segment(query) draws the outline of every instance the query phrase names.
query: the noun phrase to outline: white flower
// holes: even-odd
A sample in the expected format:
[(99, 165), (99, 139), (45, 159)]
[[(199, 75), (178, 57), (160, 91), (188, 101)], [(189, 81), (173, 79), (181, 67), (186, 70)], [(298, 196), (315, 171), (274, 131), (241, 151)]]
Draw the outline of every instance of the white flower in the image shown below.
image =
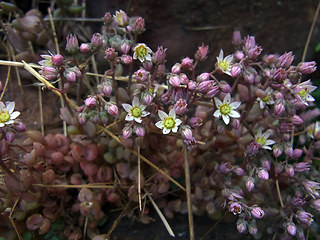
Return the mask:
[(161, 120), (162, 121), (159, 121), (155, 124), (157, 128), (163, 129), (163, 134), (167, 134), (171, 131), (175, 133), (177, 132), (178, 128), (178, 127), (182, 122), (180, 119), (176, 118), (175, 108), (172, 108), (169, 113), (169, 115), (168, 115), (164, 112), (160, 110), (158, 110), (158, 114)]
[(271, 96), (272, 91), (269, 87), (266, 91), (266, 95), (267, 93), (266, 98), (265, 96), (262, 100), (259, 96), (257, 99), (259, 103), (260, 109), (264, 109), (267, 104), (270, 105), (274, 104), (274, 101)]
[(255, 136), (255, 141), (260, 144), (261, 144), (262, 148), (269, 150), (271, 150), (273, 149), (269, 146), (275, 144), (275, 141), (273, 140), (268, 139), (272, 132), (271, 128), (262, 134), (262, 128), (261, 130), (260, 128)]
[(6, 102), (6, 106), (3, 102), (0, 102), (0, 127), (4, 127), (6, 124), (10, 124), (14, 123), (14, 119), (16, 119), (20, 114), (20, 112), (18, 111), (14, 111), (15, 106), (15, 102)]
[(122, 104), (122, 106), (128, 114), (126, 116), (125, 120), (128, 121), (135, 121), (139, 123), (143, 122), (141, 118), (146, 116), (150, 114), (149, 112), (145, 111), (144, 111), (147, 106), (140, 104), (139, 99), (136, 97), (134, 97), (132, 102), (132, 106), (128, 104)]
[(221, 102), (218, 98), (214, 98), (215, 104), (217, 108), (218, 109), (214, 112), (213, 116), (219, 118), (221, 115), (223, 120), (227, 125), (228, 125), (230, 121), (230, 117), (235, 118), (239, 118), (240, 116), (240, 115), (237, 111), (233, 110), (236, 109), (240, 106), (241, 102), (235, 102), (231, 103), (231, 96), (229, 92), (224, 98), (223, 102)]
[(294, 90), (300, 100), (306, 105), (308, 105), (308, 101), (309, 102), (315, 101), (315, 100), (311, 95), (310, 93), (314, 91), (317, 87), (312, 85), (310, 80), (303, 82), (297, 85)]
[(153, 53), (151, 49), (145, 44), (144, 43), (140, 43), (136, 45), (133, 50), (134, 51), (133, 58), (134, 59), (138, 59), (141, 61), (139, 62), (150, 61), (152, 60), (151, 55)]
[(229, 55), (224, 58), (223, 56), (224, 54), (222, 48), (219, 55), (219, 57), (217, 57), (217, 65), (224, 73), (230, 75), (231, 77), (231, 72), (233, 56), (231, 55)]

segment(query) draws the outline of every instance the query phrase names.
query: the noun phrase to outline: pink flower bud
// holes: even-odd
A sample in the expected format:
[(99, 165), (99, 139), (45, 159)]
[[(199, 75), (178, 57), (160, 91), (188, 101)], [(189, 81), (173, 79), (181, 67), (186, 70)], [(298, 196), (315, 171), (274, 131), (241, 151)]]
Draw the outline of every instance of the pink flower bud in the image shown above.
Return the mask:
[(50, 81), (52, 80), (56, 80), (58, 75), (58, 74), (57, 70), (53, 67), (45, 66), (43, 66), (39, 72), (44, 78)]
[(116, 105), (112, 104), (108, 106), (108, 113), (113, 116), (117, 116), (118, 114), (118, 107)]
[(180, 85), (180, 78), (177, 76), (170, 76), (169, 81), (170, 84), (174, 87), (179, 87)]
[(240, 75), (241, 71), (241, 67), (237, 64), (236, 64), (232, 66), (231, 71), (231, 76), (235, 78), (236, 77)]
[(255, 37), (253, 36), (248, 36), (244, 38), (244, 50), (247, 51), (255, 47), (256, 46)]
[(244, 57), (244, 53), (241, 51), (236, 51), (234, 55), (235, 59), (239, 61), (243, 59)]
[(274, 114), (275, 116), (279, 116), (282, 115), (285, 110), (285, 108), (282, 102), (280, 102), (276, 104), (274, 108)]
[(299, 211), (296, 216), (299, 220), (300, 221), (303, 223), (307, 224), (310, 228), (312, 221), (313, 223), (313, 215), (307, 212), (303, 211)]
[(128, 65), (132, 63), (133, 59), (131, 56), (123, 54), (121, 57), (121, 61), (125, 64)]
[(79, 49), (79, 45), (77, 37), (75, 35), (71, 35), (71, 34), (67, 36), (66, 41), (67, 39), (66, 50), (71, 53), (75, 53)]
[(303, 152), (303, 150), (299, 149), (294, 149), (293, 152), (292, 158), (296, 158), (294, 159), (300, 158)]
[(153, 58), (153, 62), (156, 64), (163, 64), (165, 63), (166, 53), (166, 49), (167, 51), (166, 47), (164, 50), (163, 46), (159, 46), (161, 47), (158, 47), (156, 52), (155, 53)]
[(263, 161), (262, 162), (262, 167), (269, 171), (270, 171), (270, 161), (266, 160), (265, 160)]
[(106, 96), (110, 96), (112, 92), (112, 86), (108, 84), (105, 84), (103, 87), (102, 91)]
[(106, 12), (103, 19), (104, 23), (108, 25), (112, 22), (112, 16), (110, 12)]
[(265, 214), (263, 210), (262, 209), (262, 208), (255, 206), (257, 207), (253, 207), (251, 211), (252, 215), (256, 218), (262, 218)]
[(130, 46), (127, 42), (123, 42), (121, 45), (120, 50), (121, 48), (122, 53), (127, 54), (128, 54), (128, 53), (130, 50)]
[(320, 199), (315, 199), (311, 200), (311, 206), (318, 211), (320, 211)]
[(90, 53), (91, 49), (89, 44), (85, 43), (82, 43), (80, 46), (80, 52), (84, 54), (86, 54)]
[(285, 172), (286, 172), (288, 176), (293, 177), (294, 177), (295, 173), (294, 167), (291, 165), (287, 165), (285, 168)]
[(11, 143), (14, 141), (15, 137), (15, 133), (10, 131), (9, 131), (5, 133), (5, 140)]
[(188, 57), (184, 58), (183, 58), (181, 62), (181, 67), (187, 70), (191, 70), (193, 67), (193, 60)]
[(237, 167), (233, 169), (233, 171), (236, 175), (241, 176), (247, 175), (246, 174), (246, 173), (244, 169), (240, 167)]
[(187, 140), (192, 140), (193, 136), (191, 128), (187, 126), (183, 127), (182, 126), (182, 130), (181, 132), (182, 138), (186, 139)]
[(111, 48), (107, 48), (105, 51), (105, 58), (108, 60), (114, 60), (118, 55), (118, 54), (115, 50), (114, 48), (110, 47)]
[(196, 128), (201, 126), (203, 123), (203, 122), (202, 118), (198, 117), (194, 117), (190, 119), (189, 123), (192, 128)]
[(294, 55), (293, 57), (292, 52), (288, 52), (290, 53), (286, 53), (282, 55), (278, 58), (277, 65), (281, 67), (289, 68), (291, 64), (294, 59)]
[(182, 115), (186, 112), (187, 108), (187, 103), (185, 99), (180, 99), (175, 103), (174, 108), (177, 115)]
[(233, 119), (232, 122), (232, 127), (235, 129), (239, 129), (240, 125), (240, 120), (238, 119)]
[(277, 159), (282, 153), (282, 152), (280, 148), (279, 147), (275, 147), (274, 145), (273, 150), (273, 154)]
[(208, 81), (210, 77), (210, 74), (206, 72), (201, 74), (196, 78), (197, 83), (198, 82)]
[(212, 86), (212, 87), (206, 94), (210, 97), (212, 98), (217, 95), (220, 91), (219, 92), (219, 87), (217, 86)]
[(96, 105), (96, 99), (94, 97), (90, 97), (85, 100), (85, 105), (88, 107), (92, 107)]
[(180, 74), (181, 70), (181, 64), (180, 63), (176, 63), (171, 69), (171, 72), (174, 74)]
[(227, 83), (223, 81), (222, 80), (219, 84), (219, 87), (222, 92), (227, 93), (231, 93), (231, 86)]
[(95, 33), (92, 35), (91, 42), (91, 43), (94, 48), (98, 48), (102, 46), (103, 45), (103, 41), (102, 37), (100, 33)]
[(182, 84), (188, 84), (189, 80), (186, 74), (183, 73), (179, 75), (181, 85)]
[(152, 70), (153, 64), (151, 61), (144, 61), (143, 63), (143, 67), (145, 70), (150, 72)]
[(78, 116), (78, 120), (81, 125), (85, 124), (87, 119), (86, 113), (79, 113)]
[(246, 231), (247, 227), (246, 221), (240, 221), (238, 222), (237, 223), (237, 230), (240, 232), (238, 233), (242, 233)]
[(145, 128), (144, 127), (140, 127), (140, 126), (136, 128), (135, 134), (140, 137), (143, 137), (145, 134)]
[(126, 13), (122, 10), (118, 11), (116, 11), (115, 15), (113, 17), (114, 22), (118, 25), (118, 26), (123, 27), (127, 26), (129, 19)]
[(288, 223), (286, 228), (288, 233), (292, 236), (296, 235), (296, 229), (297, 231), (295, 224), (293, 222), (289, 222), (291, 223)]
[(299, 162), (301, 163), (294, 164), (294, 167), (297, 172), (305, 172), (310, 170), (310, 163), (308, 162)]
[(254, 46), (256, 47), (249, 49), (251, 50), (248, 50), (247, 54), (250, 60), (251, 59), (255, 59), (253, 60), (257, 59), (257, 57), (261, 54), (262, 50), (261, 46)]
[(265, 181), (269, 179), (269, 173), (264, 169), (260, 169), (258, 172), (258, 176), (260, 179)]
[(277, 55), (273, 54), (268, 54), (270, 55), (266, 55), (263, 59), (263, 60), (267, 65), (271, 65), (271, 64), (275, 63), (278, 57)]
[(208, 45), (204, 45), (204, 43), (202, 43), (202, 44), (198, 49), (195, 55), (195, 58), (200, 61), (202, 61), (206, 60), (209, 48), (209, 46)]
[(204, 81), (200, 82), (200, 85), (199, 83), (198, 88), (199, 92), (203, 93), (207, 93), (212, 87), (214, 83), (212, 80), (207, 80), (209, 81)]
[(304, 122), (303, 121), (298, 115), (294, 115), (291, 119), (292, 123), (296, 125), (300, 125)]
[(307, 75), (312, 73), (316, 71), (317, 68), (316, 65), (315, 61), (311, 61), (313, 62), (302, 62), (298, 64), (298, 72), (304, 75)]
[(293, 155), (293, 151), (292, 147), (287, 146), (285, 149), (285, 154), (290, 157), (294, 156)]
[(146, 82), (146, 81), (148, 78), (148, 73), (145, 69), (141, 68), (135, 73), (136, 79), (137, 81), (142, 83)]
[(126, 127), (123, 128), (122, 133), (124, 139), (127, 139), (131, 137), (132, 133), (132, 129), (131, 128), (126, 126)]
[(240, 31), (234, 31), (233, 34), (232, 43), (235, 45), (240, 45), (242, 42), (241, 34)]
[(52, 56), (52, 62), (54, 66), (60, 66), (62, 65), (64, 60), (63, 56), (59, 54), (56, 54)]
[(246, 187), (249, 192), (251, 192), (253, 189), (255, 185), (254, 186), (254, 182), (253, 178), (248, 178), (248, 180), (246, 182)]
[(285, 69), (283, 68), (279, 68), (275, 70), (273, 74), (273, 79), (279, 82), (280, 83), (284, 80), (286, 79), (287, 75), (287, 73)]
[(134, 25), (134, 30), (139, 33), (143, 32), (145, 29), (145, 20), (143, 18), (139, 17), (135, 20)]
[(76, 73), (72, 71), (68, 70), (70, 71), (66, 70), (64, 74), (65, 76), (67, 81), (75, 83), (73, 82), (76, 82)]
[(233, 169), (233, 167), (231, 163), (229, 162), (224, 163), (220, 164), (219, 169), (220, 172), (224, 174), (226, 174), (230, 173)]
[(148, 106), (152, 103), (153, 99), (153, 95), (152, 97), (151, 95), (147, 93), (148, 94), (144, 94), (142, 98), (142, 100), (143, 104)]
[(192, 91), (196, 89), (196, 83), (192, 81), (189, 81), (187, 85), (188, 85), (188, 90)]
[(253, 84), (255, 80), (255, 76), (252, 72), (248, 71), (244, 71), (243, 73), (243, 77), (246, 82), (250, 84)]
[(23, 123), (19, 121), (15, 121), (13, 125), (13, 128), (18, 132), (25, 132), (26, 130), (26, 125)]

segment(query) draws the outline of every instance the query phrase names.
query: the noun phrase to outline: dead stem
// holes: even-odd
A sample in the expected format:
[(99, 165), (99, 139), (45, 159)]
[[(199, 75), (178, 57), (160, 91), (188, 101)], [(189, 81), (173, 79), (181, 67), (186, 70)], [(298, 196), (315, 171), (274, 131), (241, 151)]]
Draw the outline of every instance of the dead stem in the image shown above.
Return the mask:
[(188, 153), (187, 147), (184, 143), (183, 148), (184, 156), (185, 174), (186, 190), (187, 204), (188, 212), (189, 230), (190, 240), (194, 240), (195, 239), (194, 230), (193, 213), (192, 211), (191, 186), (190, 171)]
[[(85, 188), (83, 187), (88, 188), (99, 189), (114, 188), (114, 185), (101, 185), (106, 183), (101, 183), (99, 184), (90, 184), (72, 185), (53, 185), (37, 184), (33, 184), (31, 185), (35, 187), (52, 188)], [(120, 186), (123, 188), (128, 188), (125, 186)]]
[(175, 237), (175, 235), (172, 229), (164, 216), (159, 208), (154, 201), (150, 195), (151, 194), (147, 194), (147, 195), (149, 199), (159, 216), (167, 230), (170, 235), (170, 236)]
[(142, 211), (141, 196), (141, 164), (140, 160), (141, 162), (140, 155), (141, 157), (140, 152), (140, 144), (139, 142), (137, 147), (138, 151), (138, 192), (139, 206), (139, 210)]
[(122, 218), (127, 212), (127, 210), (129, 206), (129, 203), (131, 202), (128, 202), (126, 207), (123, 210), (116, 220), (114, 222), (107, 234), (106, 240), (109, 240), (110, 238), (110, 236), (113, 231), (116, 227)]
[[(181, 190), (186, 191), (186, 189), (180, 184), (171, 177), (165, 172), (159, 168), (142, 155), (140, 153), (141, 160), (142, 160), (157, 171), (159, 172), (166, 177), (172, 182), (180, 188)], [(111, 137), (119, 143), (121, 144), (121, 143), (120, 139), (107, 129), (104, 127), (100, 125), (98, 125), (99, 127)], [(138, 156), (138, 152), (133, 149), (129, 149), (134, 155)]]
[(9, 215), (9, 219), (12, 225), (13, 226), (16, 233), (19, 239), (19, 240), (23, 240), (23, 239), (20, 234), (16, 226), (12, 217), (14, 211), (20, 199), (20, 197), (18, 197), (15, 202), (11, 210)]
[(41, 87), (39, 86), (38, 85), (38, 89), (39, 105), (40, 116), (41, 132), (43, 136), (44, 134), (44, 127), (43, 112), (42, 97)]
[(223, 216), (220, 218), (219, 219), (203, 236), (198, 240), (202, 240), (205, 239), (206, 236), (212, 232), (223, 219), (226, 215), (227, 213), (226, 211)]
[[(17, 78), (19, 87), (22, 95), (24, 94), (23, 88), (22, 87), (21, 78), (17, 67), (15, 67), (15, 71)], [(16, 58), (13, 47), (12, 46), (10, 42), (9, 47), (10, 53), (12, 57), (13, 61), (16, 61)]]
[(85, 240), (86, 239), (86, 235), (88, 223), (88, 217), (89, 216), (85, 217), (85, 221), (83, 233), (82, 239)]
[(279, 199), (281, 207), (283, 208), (284, 206), (283, 201), (281, 195), (279, 184), (278, 179), (276, 181), (276, 186)]
[[(9, 64), (8, 69), (8, 70), (5, 84), (2, 92), (0, 97), (0, 101), (1, 101), (3, 97), (7, 87), (9, 81), (11, 69), (11, 67)], [(4, 47), (6, 50), (8, 56), (8, 60), (11, 61), (11, 59), (8, 48), (7, 47), (3, 42), (2, 40), (1, 43)]]

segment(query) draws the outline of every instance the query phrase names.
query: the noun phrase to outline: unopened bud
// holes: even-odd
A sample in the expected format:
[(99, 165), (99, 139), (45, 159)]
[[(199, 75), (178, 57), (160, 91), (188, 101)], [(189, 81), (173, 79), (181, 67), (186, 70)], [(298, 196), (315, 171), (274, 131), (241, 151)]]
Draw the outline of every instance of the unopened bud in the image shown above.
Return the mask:
[(52, 62), (54, 66), (60, 66), (62, 65), (64, 60), (63, 56), (59, 54), (56, 54), (52, 56)]
[(102, 46), (103, 45), (103, 41), (102, 37), (100, 33), (95, 33), (92, 35), (91, 42), (92, 46), (96, 48), (98, 48)]
[(118, 114), (118, 107), (116, 105), (112, 104), (110, 105), (108, 105), (107, 109), (109, 110), (107, 110), (109, 114), (113, 116), (117, 116)]
[(86, 54), (90, 53), (91, 49), (89, 44), (85, 43), (82, 43), (80, 46), (80, 52), (84, 54)]

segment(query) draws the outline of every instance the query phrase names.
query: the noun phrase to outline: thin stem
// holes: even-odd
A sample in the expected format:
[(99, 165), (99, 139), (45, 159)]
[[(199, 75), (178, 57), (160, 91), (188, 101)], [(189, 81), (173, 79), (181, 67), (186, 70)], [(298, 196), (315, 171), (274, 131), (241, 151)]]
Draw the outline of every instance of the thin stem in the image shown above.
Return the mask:
[(140, 148), (140, 144), (139, 142), (137, 147), (138, 153), (138, 192), (139, 206), (139, 210), (142, 211), (141, 196), (141, 161)]
[(184, 152), (184, 156), (185, 174), (186, 189), (187, 203), (188, 212), (189, 230), (190, 240), (194, 240), (195, 239), (194, 230), (194, 226), (192, 209), (191, 196), (191, 190), (190, 171), (189, 164), (188, 151), (186, 145), (184, 144), (183, 148)]
[(281, 207), (283, 208), (284, 206), (283, 201), (281, 195), (279, 184), (278, 179), (276, 181), (276, 186), (279, 199)]

